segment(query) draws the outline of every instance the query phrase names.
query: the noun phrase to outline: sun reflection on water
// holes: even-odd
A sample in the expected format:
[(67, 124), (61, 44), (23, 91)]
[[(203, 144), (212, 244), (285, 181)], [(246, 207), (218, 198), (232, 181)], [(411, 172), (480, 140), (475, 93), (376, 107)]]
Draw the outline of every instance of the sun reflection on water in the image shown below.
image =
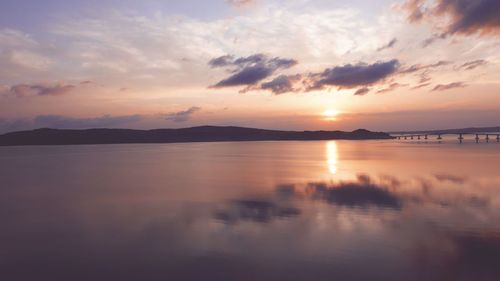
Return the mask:
[(326, 156), (328, 168), (329, 172), (334, 175), (337, 174), (338, 168), (338, 152), (337, 143), (334, 141), (328, 141), (326, 145)]

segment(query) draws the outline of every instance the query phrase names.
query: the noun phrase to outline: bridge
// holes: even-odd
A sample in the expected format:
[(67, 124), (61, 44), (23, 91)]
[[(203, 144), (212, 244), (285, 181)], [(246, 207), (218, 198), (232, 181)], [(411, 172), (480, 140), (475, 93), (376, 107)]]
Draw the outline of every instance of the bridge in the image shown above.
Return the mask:
[(496, 142), (500, 142), (500, 132), (494, 132), (492, 133), (426, 133), (410, 134), (412, 133), (404, 134), (393, 134), (392, 136), (399, 140), (427, 140), (435, 138), (439, 141), (441, 141), (445, 135), (451, 135), (456, 136), (460, 143), (464, 141), (466, 136), (472, 136), (478, 144), (483, 138), (486, 142), (490, 142), (490, 140), (496, 140)]

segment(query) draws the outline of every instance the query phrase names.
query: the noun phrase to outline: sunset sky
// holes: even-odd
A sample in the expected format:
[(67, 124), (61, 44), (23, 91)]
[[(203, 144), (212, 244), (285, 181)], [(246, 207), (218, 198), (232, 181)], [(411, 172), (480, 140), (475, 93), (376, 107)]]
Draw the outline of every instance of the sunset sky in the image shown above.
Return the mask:
[(353, 130), (359, 128), (388, 131), (483, 126), (500, 126), (500, 0), (338, 0), (136, 0), (2, 0), (0, 12), (0, 133), (42, 127), (65, 128), (174, 128), (204, 125), (231, 125), (275, 129), (310, 130)]

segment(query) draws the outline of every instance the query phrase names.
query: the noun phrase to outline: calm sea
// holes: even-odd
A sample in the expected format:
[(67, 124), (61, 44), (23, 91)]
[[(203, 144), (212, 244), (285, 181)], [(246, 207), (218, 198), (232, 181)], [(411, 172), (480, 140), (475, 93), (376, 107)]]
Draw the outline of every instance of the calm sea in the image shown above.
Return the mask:
[(13, 281), (191, 280), (500, 280), (500, 143), (459, 143), (453, 139), (441, 142), (380, 141), (246, 142), (134, 145), (0, 147), (0, 280)]

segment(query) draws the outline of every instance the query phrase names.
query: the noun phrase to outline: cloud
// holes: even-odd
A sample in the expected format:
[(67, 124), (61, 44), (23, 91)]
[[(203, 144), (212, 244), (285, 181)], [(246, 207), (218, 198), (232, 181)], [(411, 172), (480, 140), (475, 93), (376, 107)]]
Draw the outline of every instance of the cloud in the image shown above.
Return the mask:
[(224, 55), (210, 60), (208, 64), (213, 68), (231, 66), (229, 65), (233, 65), (234, 60), (234, 56), (230, 55)]
[(172, 113), (167, 114), (166, 118), (165, 119), (170, 121), (177, 122), (183, 122), (188, 121), (191, 117), (192, 115), (201, 110), (201, 108), (199, 107), (192, 107), (186, 110)]
[[(426, 20), (435, 24), (436, 29), (442, 29), (445, 35), (458, 34), (491, 34), (500, 35), (500, 3), (498, 0), (434, 0), (430, 6), (427, 0), (409, 0), (402, 5), (408, 14), (408, 20), (411, 22), (418, 22)], [(444, 20), (446, 22), (444, 27), (437, 25)]]
[(58, 115), (41, 115), (34, 118), (34, 127), (45, 127), (67, 129), (74, 129), (97, 128), (111, 127), (118, 126), (135, 122), (142, 120), (144, 118), (140, 115), (136, 115), (116, 116), (105, 115), (100, 117), (88, 118), (77, 118)]
[(274, 73), (274, 69), (261, 65), (254, 65), (256, 66), (251, 66), (244, 68), (240, 71), (231, 76), (226, 79), (222, 80), (212, 87), (216, 88), (227, 87), (247, 85), (252, 85), (268, 77)]
[(459, 33), (470, 34), (478, 32), (483, 34), (490, 33), (500, 33), (500, 2), (497, 0), (440, 0), (436, 8), (436, 14), (447, 16), (452, 19), (448, 28), (448, 33)]
[[(217, 68), (221, 67), (232, 68), (233, 75), (228, 78), (221, 81), (213, 87), (239, 86), (246, 85), (247, 87), (239, 92), (245, 92), (259, 90), (269, 90), (275, 94), (282, 94), (292, 92), (305, 92), (323, 89), (329, 86), (336, 86), (341, 89), (348, 88), (346, 89), (370, 86), (375, 84), (396, 73), (399, 67), (399, 61), (395, 59), (385, 62), (378, 62), (371, 64), (364, 63), (350, 64), (329, 68), (319, 73), (300, 74), (290, 75), (280, 75), (269, 81), (261, 83), (259, 82), (272, 75), (278, 69), (282, 68), (284, 69), (289, 68), (296, 64), (296, 60), (275, 58), (269, 60), (265, 55), (258, 54), (249, 57), (245, 57), (236, 59), (231, 56), (223, 56), (210, 60), (209, 65), (213, 68)], [(359, 90), (356, 95), (366, 94), (368, 91)]]
[(437, 41), (437, 40), (444, 39), (448, 36), (447, 35), (446, 33), (442, 33), (440, 34), (434, 34), (432, 35), (428, 38), (423, 41), (421, 45), (422, 45), (423, 48), (425, 48)]
[(209, 61), (209, 65), (213, 68), (225, 67), (230, 69), (233, 74), (227, 78), (222, 80), (213, 86), (213, 88), (217, 88), (239, 86), (251, 86), (274, 74), (279, 69), (286, 69), (292, 67), (298, 63), (295, 59), (285, 59), (277, 57), (270, 58), (263, 54), (256, 54), (248, 57), (235, 58), (232, 56), (222, 56)]
[[(373, 27), (350, 8), (340, 7), (326, 9), (319, 3), (301, 3), (265, 1), (254, 1), (262, 5), (263, 9), (253, 9), (247, 13), (237, 13), (228, 18), (219, 13), (210, 19), (202, 18), (196, 13), (162, 13), (162, 16), (147, 15), (139, 12), (131, 14), (125, 11), (114, 11), (103, 16), (81, 17), (56, 20), (47, 31), (60, 42), (66, 42), (62, 45), (56, 44), (53, 52), (56, 60), (52, 72), (55, 77), (83, 77), (97, 81), (105, 76), (107, 84), (122, 84), (125, 78), (129, 83), (144, 84), (165, 87), (205, 87), (216, 83), (207, 73), (207, 66), (200, 62), (206, 62), (220, 54), (251, 54), (248, 50), (262, 50), (268, 54), (278, 54), (282, 57), (304, 60), (313, 65), (317, 58), (326, 61), (336, 61), (346, 50), (354, 47), (359, 40), (370, 42), (377, 39), (380, 34), (367, 28)], [(206, 3), (207, 7), (218, 8)], [(364, 32), (356, 34), (361, 28)], [(372, 45), (369, 51), (373, 51)]]
[(402, 8), (408, 12), (408, 21), (412, 23), (419, 22), (424, 18), (423, 6), (425, 1), (421, 0), (407, 0), (402, 6)]
[(423, 88), (430, 85), (430, 83), (423, 83), (418, 85), (417, 85), (411, 88), (413, 90), (414, 90), (418, 89)]
[(379, 50), (379, 52), (383, 50), (392, 48), (397, 42), (397, 38), (393, 38), (390, 42), (383, 46), (377, 49), (378, 52)]
[(361, 86), (366, 86), (374, 84), (381, 81), (395, 73), (398, 69), (400, 64), (398, 60), (394, 59), (386, 62), (377, 62), (373, 64), (359, 63), (355, 65), (349, 64), (332, 68), (326, 69), (322, 73), (314, 75), (311, 89), (321, 89), (327, 86), (337, 86), (340, 88), (355, 88)]
[(445, 66), (451, 64), (451, 62), (449, 61), (438, 61), (438, 62), (431, 64), (423, 64), (425, 65), (419, 64), (415, 64), (405, 69), (401, 70), (401, 73), (410, 73), (417, 72), (421, 70), (426, 70), (436, 68), (443, 66)]
[(32, 120), (28, 118), (18, 118), (14, 119), (0, 118), (0, 134), (16, 131), (31, 129), (35, 128), (33, 124), (33, 120)]
[(419, 81), (419, 85), (416, 86), (411, 89), (416, 89), (429, 85), (429, 81), (431, 81), (430, 73), (432, 73), (436, 69), (445, 66), (449, 65), (453, 62), (441, 60), (434, 63), (426, 64), (415, 64), (408, 67), (403, 68), (399, 73), (402, 74), (409, 74), (418, 73)]
[(19, 84), (9, 87), (8, 87), (0, 92), (5, 95), (9, 95), (18, 97), (41, 96), (56, 96), (63, 95), (68, 93), (76, 87), (73, 85), (67, 84), (60, 82), (61, 83), (47, 84), (40, 83), (38, 84)]
[(226, 0), (226, 3), (233, 6), (239, 7), (247, 5), (254, 3), (255, 3), (255, 0)]
[(419, 82), (421, 84), (427, 83), (433, 79), (429, 77), (429, 74), (430, 70), (426, 70), (420, 74), (419, 77), (420, 77)]
[(434, 87), (432, 91), (443, 91), (456, 88), (461, 88), (466, 87), (466, 84), (463, 82), (453, 82), (455, 83), (443, 84), (439, 84)]
[(358, 89), (354, 94), (354, 95), (361, 96), (365, 95), (369, 93), (370, 89), (366, 87), (365, 87)]
[(271, 81), (263, 83), (262, 83), (260, 88), (264, 90), (270, 90), (275, 94), (281, 94), (289, 92), (296, 92), (300, 90), (300, 89), (294, 87), (294, 84), (298, 82), (302, 79), (302, 75), (298, 74), (294, 75), (290, 75), (290, 76), (285, 75), (281, 75), (277, 77)]
[(473, 61), (467, 62), (459, 66), (457, 69), (467, 70), (471, 70), (476, 68), (487, 64), (488, 62), (485, 60), (475, 60)]
[(31, 74), (37, 76), (45, 72), (49, 69), (53, 62), (48, 56), (49, 48), (34, 40), (32, 36), (19, 30), (4, 28), (0, 29), (0, 76), (4, 79), (9, 77), (13, 78), (22, 74), (27, 75)]
[(118, 116), (106, 115), (98, 117), (82, 118), (59, 115), (39, 115), (34, 117), (26, 118), (4, 119), (0, 118), (0, 133), (4, 133), (16, 131), (37, 129), (38, 128), (72, 129), (108, 128), (119, 127), (144, 120), (147, 117), (143, 115), (128, 115)]
[(399, 88), (407, 86), (407, 84), (393, 83), (392, 82), (389, 86), (378, 91), (376, 92), (379, 93), (384, 93), (393, 91)]

